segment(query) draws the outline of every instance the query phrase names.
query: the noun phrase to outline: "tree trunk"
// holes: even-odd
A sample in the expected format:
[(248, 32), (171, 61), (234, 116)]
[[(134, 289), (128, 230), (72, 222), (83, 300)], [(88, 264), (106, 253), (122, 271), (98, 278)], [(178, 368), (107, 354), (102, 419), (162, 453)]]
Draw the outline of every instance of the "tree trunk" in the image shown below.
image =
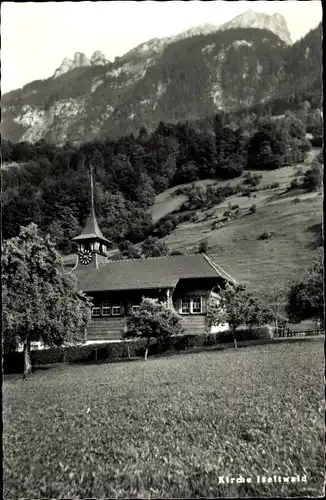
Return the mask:
[(150, 338), (148, 338), (146, 346), (144, 360), (146, 361), (148, 356), (148, 352), (149, 348)]
[(30, 342), (28, 338), (26, 338), (23, 344), (23, 349), (24, 365), (24, 369), (23, 378), (26, 379), (28, 374), (31, 373), (32, 369), (30, 353)]
[(233, 337), (234, 344), (234, 348), (237, 349), (237, 342), (234, 330), (232, 333)]
[(276, 309), (275, 320), (275, 334), (273, 335), (278, 336), (278, 305)]
[(128, 359), (130, 359), (130, 349), (129, 342), (127, 342), (127, 347)]

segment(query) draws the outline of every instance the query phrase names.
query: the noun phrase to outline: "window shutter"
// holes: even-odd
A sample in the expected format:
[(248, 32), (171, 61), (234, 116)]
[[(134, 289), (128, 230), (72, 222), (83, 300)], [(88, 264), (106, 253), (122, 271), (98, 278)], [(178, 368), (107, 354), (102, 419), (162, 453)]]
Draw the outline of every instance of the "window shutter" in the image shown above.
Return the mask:
[(176, 309), (179, 314), (181, 313), (181, 304), (182, 306), (181, 301), (181, 299), (180, 298), (176, 300)]

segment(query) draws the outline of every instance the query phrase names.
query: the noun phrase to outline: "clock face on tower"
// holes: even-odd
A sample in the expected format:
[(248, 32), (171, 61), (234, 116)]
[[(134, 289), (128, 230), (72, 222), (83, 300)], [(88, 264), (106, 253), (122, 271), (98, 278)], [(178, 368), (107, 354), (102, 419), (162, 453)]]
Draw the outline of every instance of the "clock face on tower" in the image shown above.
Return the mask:
[(81, 263), (81, 264), (86, 265), (90, 263), (92, 259), (92, 252), (89, 250), (81, 250), (79, 253), (79, 259)]

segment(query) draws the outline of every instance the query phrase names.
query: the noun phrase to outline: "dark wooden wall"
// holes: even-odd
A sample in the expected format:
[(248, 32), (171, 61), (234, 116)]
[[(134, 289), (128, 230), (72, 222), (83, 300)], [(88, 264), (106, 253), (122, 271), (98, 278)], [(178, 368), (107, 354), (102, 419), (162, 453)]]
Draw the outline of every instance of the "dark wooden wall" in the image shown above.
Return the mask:
[[(87, 329), (87, 340), (111, 340), (120, 339), (125, 326), (125, 315), (129, 313), (131, 303), (136, 302), (140, 303), (143, 296), (166, 300), (167, 296), (167, 289), (154, 289), (150, 290), (142, 290), (93, 293), (89, 293), (94, 299), (94, 305), (99, 301), (106, 300), (111, 301), (111, 305), (121, 303), (123, 308), (123, 316), (107, 316), (93, 317)], [(209, 279), (189, 279), (180, 280), (174, 291), (170, 289), (170, 298), (169, 303), (179, 312), (181, 298), (187, 296), (194, 296), (198, 295), (202, 296), (202, 313), (181, 315), (186, 334), (198, 334), (207, 332), (206, 322), (207, 302), (210, 291), (220, 282), (217, 278)]]
[(103, 340), (101, 339), (109, 340), (113, 340), (120, 339), (123, 331), (125, 321), (124, 317), (93, 317), (87, 329), (87, 340)]

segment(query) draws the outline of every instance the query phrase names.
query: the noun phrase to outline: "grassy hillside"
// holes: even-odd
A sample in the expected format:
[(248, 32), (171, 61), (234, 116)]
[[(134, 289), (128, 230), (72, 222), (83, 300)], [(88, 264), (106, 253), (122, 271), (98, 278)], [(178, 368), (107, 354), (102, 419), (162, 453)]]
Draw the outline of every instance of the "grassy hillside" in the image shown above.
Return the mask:
[[(316, 254), (320, 239), (322, 220), (322, 192), (307, 193), (301, 190), (285, 191), (292, 179), (297, 178), (309, 168), (312, 158), (319, 151), (315, 150), (309, 154), (305, 164), (284, 168), (277, 171), (261, 172), (263, 176), (256, 193), (251, 194), (250, 198), (237, 195), (229, 198), (222, 204), (205, 211), (198, 211), (198, 221), (181, 224), (165, 239), (172, 250), (181, 250), (187, 253), (194, 253), (200, 240), (207, 239), (208, 243), (207, 254), (235, 278), (239, 281), (247, 282), (250, 288), (272, 283), (282, 282), (296, 278), (308, 267)], [(173, 188), (159, 195), (152, 209), (152, 217), (156, 220), (178, 208), (186, 197), (173, 195), (177, 188)], [(228, 208), (228, 202), (239, 206), (241, 213), (239, 217), (226, 223), (223, 227), (213, 229), (214, 222), (220, 219)], [(265, 232), (275, 233), (270, 240), (259, 240), (258, 237)], [(274, 189), (262, 189), (275, 181), (279, 182), (279, 187)], [(244, 182), (241, 177), (230, 181), (231, 186)], [(254, 204), (258, 207), (256, 213), (249, 213), (249, 207)], [(216, 182), (212, 180), (201, 181), (206, 184)], [(220, 185), (226, 184), (226, 181), (220, 181)]]

